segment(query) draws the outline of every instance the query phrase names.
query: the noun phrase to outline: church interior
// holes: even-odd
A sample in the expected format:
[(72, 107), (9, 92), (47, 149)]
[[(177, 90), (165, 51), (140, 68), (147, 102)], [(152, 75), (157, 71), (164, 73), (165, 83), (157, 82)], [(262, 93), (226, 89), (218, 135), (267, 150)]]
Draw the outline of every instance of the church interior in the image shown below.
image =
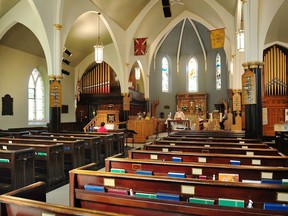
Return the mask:
[[(0, 205), (1, 215), (142, 215), (146, 214), (157, 215), (287, 215), (288, 207), (288, 92), (287, 64), (288, 46), (287, 1), (283, 0), (120, 0), (51, 0), (47, 1), (31, 0), (0, 0), (0, 92), (2, 101), (0, 120)], [(66, 201), (59, 204), (52, 202), (59, 198)]]

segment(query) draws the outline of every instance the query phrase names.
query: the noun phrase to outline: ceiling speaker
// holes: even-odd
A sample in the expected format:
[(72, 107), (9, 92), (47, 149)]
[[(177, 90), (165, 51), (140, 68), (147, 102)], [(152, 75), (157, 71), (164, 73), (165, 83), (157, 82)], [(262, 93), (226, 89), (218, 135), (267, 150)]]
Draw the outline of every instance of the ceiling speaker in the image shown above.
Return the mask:
[(70, 72), (64, 69), (62, 69), (62, 74), (64, 74), (68, 76), (70, 75)]
[(162, 0), (162, 6), (170, 6), (170, 4), (169, 0)]
[(163, 10), (165, 18), (167, 17), (171, 17), (171, 12), (170, 7), (163, 7)]
[(170, 3), (169, 0), (162, 0), (162, 3), (164, 15), (165, 18), (170, 17), (171, 17)]

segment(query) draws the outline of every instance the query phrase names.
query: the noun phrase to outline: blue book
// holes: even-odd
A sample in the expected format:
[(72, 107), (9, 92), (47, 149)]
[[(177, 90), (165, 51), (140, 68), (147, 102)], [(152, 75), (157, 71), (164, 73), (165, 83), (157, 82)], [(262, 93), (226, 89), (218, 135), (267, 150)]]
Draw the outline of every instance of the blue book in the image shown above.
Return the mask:
[(282, 184), (282, 180), (278, 180), (268, 179), (261, 179), (261, 183), (264, 184)]
[(230, 160), (230, 164), (233, 165), (240, 165), (242, 163), (240, 161), (234, 160)]
[(152, 176), (153, 174), (153, 172), (152, 171), (138, 170), (137, 169), (136, 174), (145, 175), (147, 175)]
[(172, 161), (175, 162), (182, 162), (182, 158), (180, 157), (172, 157)]
[(89, 185), (84, 185), (84, 189), (86, 190), (98, 192), (105, 192), (105, 190), (104, 186)]
[(156, 197), (157, 199), (168, 200), (176, 201), (180, 201), (180, 196), (178, 195), (173, 194), (161, 193), (156, 193)]
[(288, 205), (284, 204), (272, 203), (264, 203), (263, 208), (263, 209), (267, 210), (271, 210), (284, 211), (288, 211)]
[(185, 173), (180, 173), (172, 172), (168, 172), (168, 177), (182, 178), (183, 178), (187, 177), (185, 175)]
[(71, 149), (72, 148), (68, 146), (64, 146), (64, 151), (70, 151)]

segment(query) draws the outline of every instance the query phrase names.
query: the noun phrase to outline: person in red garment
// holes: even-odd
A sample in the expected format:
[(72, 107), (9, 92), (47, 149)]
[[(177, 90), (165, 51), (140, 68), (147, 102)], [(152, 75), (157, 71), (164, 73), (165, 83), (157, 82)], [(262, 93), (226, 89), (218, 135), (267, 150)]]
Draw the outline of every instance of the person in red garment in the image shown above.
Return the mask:
[(108, 132), (108, 131), (105, 127), (105, 122), (101, 122), (100, 127), (97, 131), (98, 132)]

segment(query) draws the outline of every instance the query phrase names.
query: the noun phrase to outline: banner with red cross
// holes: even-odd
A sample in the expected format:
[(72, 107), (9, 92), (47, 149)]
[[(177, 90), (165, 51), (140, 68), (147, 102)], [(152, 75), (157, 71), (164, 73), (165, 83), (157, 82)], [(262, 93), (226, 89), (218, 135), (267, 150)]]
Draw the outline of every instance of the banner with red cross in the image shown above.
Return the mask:
[(144, 55), (146, 54), (147, 44), (147, 38), (134, 38), (134, 55), (136, 56), (140, 55)]

